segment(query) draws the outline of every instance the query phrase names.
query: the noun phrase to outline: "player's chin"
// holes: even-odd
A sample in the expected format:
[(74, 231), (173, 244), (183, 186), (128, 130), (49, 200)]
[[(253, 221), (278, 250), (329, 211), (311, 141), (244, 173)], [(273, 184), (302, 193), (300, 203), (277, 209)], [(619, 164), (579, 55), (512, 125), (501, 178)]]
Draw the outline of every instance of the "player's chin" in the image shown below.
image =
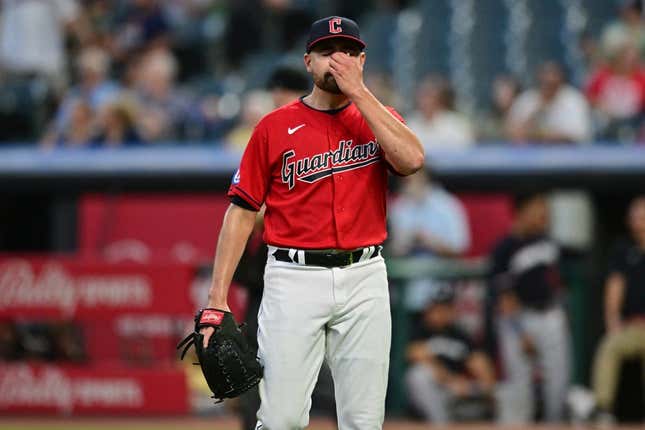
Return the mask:
[(321, 82), (318, 85), (321, 89), (327, 92), (338, 95), (343, 94), (337, 83), (333, 77), (334, 76), (331, 76), (326, 78)]

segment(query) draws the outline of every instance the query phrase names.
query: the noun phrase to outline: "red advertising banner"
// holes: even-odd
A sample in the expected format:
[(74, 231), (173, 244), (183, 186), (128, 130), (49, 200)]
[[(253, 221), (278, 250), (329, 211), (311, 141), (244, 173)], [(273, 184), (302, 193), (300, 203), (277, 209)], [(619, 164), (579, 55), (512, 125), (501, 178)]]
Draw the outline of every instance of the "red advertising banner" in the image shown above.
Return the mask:
[(79, 202), (78, 223), (79, 252), (85, 256), (99, 256), (110, 261), (132, 261), (141, 263), (150, 262), (160, 258), (183, 262), (191, 262), (211, 264), (223, 217), (230, 202), (224, 193), (192, 194), (136, 194), (87, 194), (82, 196)]
[(129, 414), (181, 414), (189, 412), (187, 380), (184, 372), (179, 368), (171, 368), (157, 369), (91, 366), (83, 367), (19, 364), (0, 364), (0, 413), (44, 413), (67, 414)]
[(0, 318), (74, 318), (99, 320), (124, 313), (171, 314), (193, 314), (194, 307), (191, 297), (191, 284), (194, 278), (194, 266), (177, 263), (148, 264), (110, 263), (61, 257), (55, 258), (40, 257), (19, 258), (0, 255)]

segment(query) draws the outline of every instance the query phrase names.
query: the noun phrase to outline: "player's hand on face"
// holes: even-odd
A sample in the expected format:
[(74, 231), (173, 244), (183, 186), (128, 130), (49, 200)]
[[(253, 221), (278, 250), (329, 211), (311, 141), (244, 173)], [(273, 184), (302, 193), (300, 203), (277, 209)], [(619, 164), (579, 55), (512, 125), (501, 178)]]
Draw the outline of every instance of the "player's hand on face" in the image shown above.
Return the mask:
[(350, 99), (360, 91), (364, 87), (363, 78), (363, 66), (361, 62), (360, 55), (349, 55), (355, 53), (341, 52), (334, 52), (330, 57), (329, 66), (330, 64), (330, 71), (341, 91)]

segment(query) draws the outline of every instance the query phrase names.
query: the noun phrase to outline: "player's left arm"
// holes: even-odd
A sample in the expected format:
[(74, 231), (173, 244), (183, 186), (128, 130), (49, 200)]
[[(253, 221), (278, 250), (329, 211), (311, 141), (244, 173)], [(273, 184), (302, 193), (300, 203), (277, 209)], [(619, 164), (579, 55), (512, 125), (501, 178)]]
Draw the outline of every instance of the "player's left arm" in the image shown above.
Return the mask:
[(422, 144), (414, 133), (382, 104), (369, 90), (363, 82), (363, 67), (366, 55), (362, 52), (357, 56), (353, 56), (340, 52), (331, 54), (330, 65), (330, 70), (342, 92), (353, 102), (362, 114), (376, 138), (385, 155), (387, 161), (400, 175), (409, 175), (424, 167), (424, 150)]

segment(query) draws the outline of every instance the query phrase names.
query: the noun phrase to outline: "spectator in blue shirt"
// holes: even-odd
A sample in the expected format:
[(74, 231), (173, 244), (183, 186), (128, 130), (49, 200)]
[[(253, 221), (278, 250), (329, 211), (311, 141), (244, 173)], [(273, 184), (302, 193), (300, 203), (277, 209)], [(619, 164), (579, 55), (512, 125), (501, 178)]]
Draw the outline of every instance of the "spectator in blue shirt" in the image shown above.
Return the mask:
[[(431, 180), (428, 171), (421, 170), (413, 175), (404, 178), (400, 196), (392, 202), (389, 217), (391, 232), (390, 252), (395, 256), (426, 256), (450, 258), (457, 257), (466, 252), (470, 245), (470, 236), (468, 219), (462, 204), (456, 197)], [(406, 303), (409, 310), (420, 311), (439, 284), (436, 280), (428, 279), (415, 279), (407, 286)]]
[(83, 50), (78, 57), (76, 64), (77, 70), (80, 78), (78, 84), (73, 87), (68, 91), (60, 105), (58, 112), (56, 115), (54, 127), (60, 132), (62, 130), (70, 126), (70, 116), (75, 101), (82, 98), (90, 107), (93, 111), (98, 111), (108, 104), (116, 100), (120, 93), (121, 89), (119, 84), (109, 79), (110, 65), (110, 59), (108, 54), (100, 48), (96, 47), (90, 47)]

